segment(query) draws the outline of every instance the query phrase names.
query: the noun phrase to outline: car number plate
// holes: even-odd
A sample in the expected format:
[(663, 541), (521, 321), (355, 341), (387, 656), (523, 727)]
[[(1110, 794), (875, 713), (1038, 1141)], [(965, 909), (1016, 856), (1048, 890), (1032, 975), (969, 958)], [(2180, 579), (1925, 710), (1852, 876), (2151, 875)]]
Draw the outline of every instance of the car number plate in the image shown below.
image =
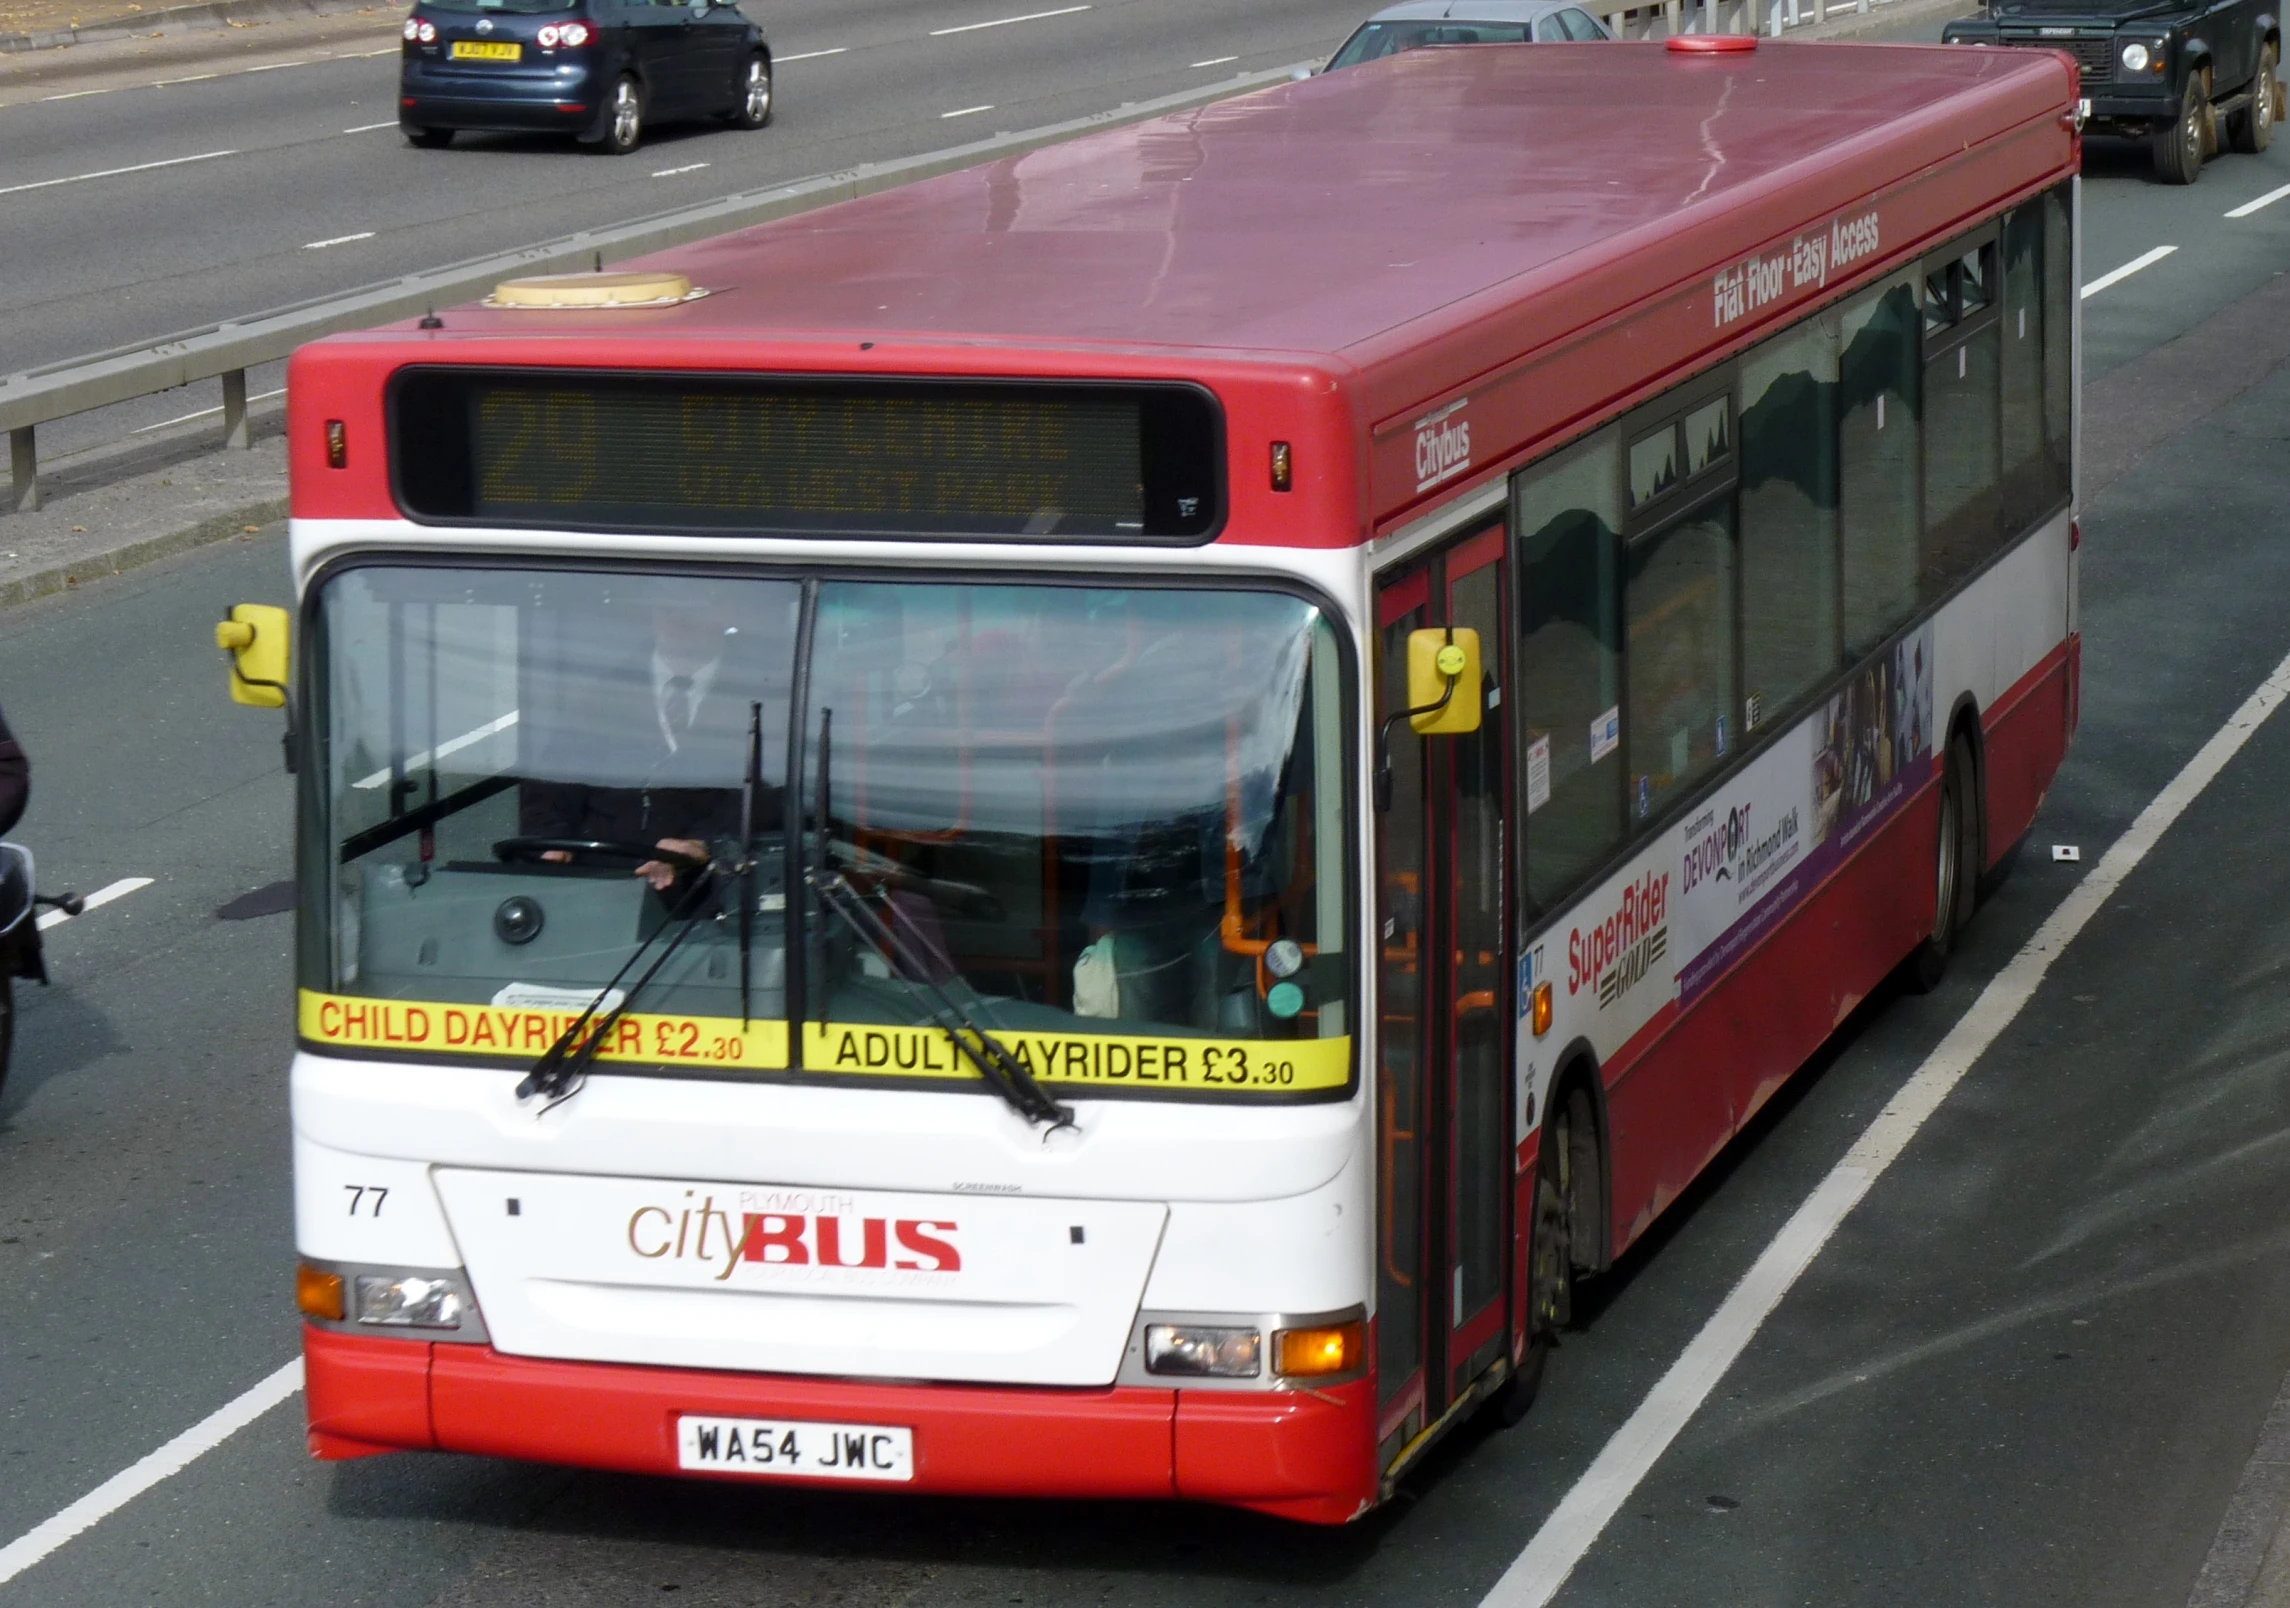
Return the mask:
[(913, 1479), (912, 1431), (908, 1427), (682, 1415), (678, 1420), (679, 1462), (681, 1469), (769, 1477), (794, 1477), (903, 1482)]
[(456, 60), (517, 61), (521, 59), (521, 43), (515, 42), (463, 41), (452, 42), (450, 57)]

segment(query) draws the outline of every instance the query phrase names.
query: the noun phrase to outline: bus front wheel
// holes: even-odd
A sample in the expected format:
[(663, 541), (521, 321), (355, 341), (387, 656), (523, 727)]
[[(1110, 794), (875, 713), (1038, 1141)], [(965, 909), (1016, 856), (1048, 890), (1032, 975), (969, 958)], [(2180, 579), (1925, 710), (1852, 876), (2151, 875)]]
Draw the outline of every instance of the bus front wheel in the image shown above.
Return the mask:
[(1538, 1393), (1547, 1360), (1559, 1332), (1571, 1323), (1577, 1237), (1585, 1214), (1579, 1209), (1586, 1179), (1586, 1148), (1594, 1142), (1594, 1125), (1587, 1096), (1577, 1087), (1555, 1102), (1546, 1119), (1540, 1149), (1531, 1229), (1527, 1350), (1494, 1398), (1495, 1415), (1506, 1428), (1522, 1420)]

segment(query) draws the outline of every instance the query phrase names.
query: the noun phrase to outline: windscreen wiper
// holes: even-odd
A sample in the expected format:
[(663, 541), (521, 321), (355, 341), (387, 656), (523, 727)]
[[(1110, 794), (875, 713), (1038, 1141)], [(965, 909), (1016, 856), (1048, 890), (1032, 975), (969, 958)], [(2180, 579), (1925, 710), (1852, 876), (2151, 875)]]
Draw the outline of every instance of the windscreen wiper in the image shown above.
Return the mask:
[[(515, 1093), (520, 1102), (537, 1094), (548, 1099), (539, 1116), (577, 1095), (587, 1069), (601, 1051), (618, 1021), (698, 924), (706, 909), (700, 897), (720, 875), (741, 875), (745, 866), (726, 874), (711, 862), (690, 884), (661, 927), (641, 941), (613, 977), (560, 1034), (518, 1084)], [(652, 963), (611, 1008), (598, 1017), (598, 1007), (607, 1000), (670, 925), (677, 929)]]
[(832, 911), (889, 966), (894, 976), (987, 1082), (1030, 1123), (1048, 1125), (1051, 1130), (1075, 1126), (1073, 1111), (1050, 1095), (1021, 1061), (994, 1037), (967, 1006), (933, 977), (927, 962), (876, 914), (840, 871), (824, 866), (806, 879), (824, 907)]
[(817, 867), (806, 871), (806, 882), (824, 908), (832, 910), (859, 939), (877, 952), (899, 982), (992, 1088), (1031, 1124), (1047, 1124), (1050, 1132), (1076, 1125), (1072, 1111), (1045, 1091), (1027, 1067), (994, 1038), (974, 1012), (939, 983), (926, 961), (880, 918), (833, 863), (830, 829), (832, 709), (822, 709), (815, 811), (818, 825)]

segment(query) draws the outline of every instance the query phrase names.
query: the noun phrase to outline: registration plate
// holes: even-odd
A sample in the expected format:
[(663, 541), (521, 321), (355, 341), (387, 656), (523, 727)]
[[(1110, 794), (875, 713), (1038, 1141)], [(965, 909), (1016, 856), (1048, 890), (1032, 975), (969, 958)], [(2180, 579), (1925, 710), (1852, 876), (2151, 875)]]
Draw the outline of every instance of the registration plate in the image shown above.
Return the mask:
[(769, 1477), (792, 1477), (904, 1482), (913, 1479), (912, 1429), (904, 1427), (803, 1421), (687, 1416), (678, 1418), (679, 1462), (681, 1469)]
[(453, 41), (449, 58), (456, 60), (478, 60), (516, 62), (521, 59), (521, 43), (515, 42)]

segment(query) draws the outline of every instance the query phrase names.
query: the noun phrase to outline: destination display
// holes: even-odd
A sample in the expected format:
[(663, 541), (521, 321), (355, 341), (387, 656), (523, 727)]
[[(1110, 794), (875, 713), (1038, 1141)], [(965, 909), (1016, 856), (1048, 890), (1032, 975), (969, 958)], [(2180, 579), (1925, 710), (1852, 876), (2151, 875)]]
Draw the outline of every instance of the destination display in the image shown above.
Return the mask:
[(392, 385), (392, 465), (399, 503), (424, 521), (551, 528), (1193, 542), (1213, 535), (1222, 515), (1221, 427), (1214, 401), (1193, 386), (845, 380), (777, 377), (629, 375), (576, 371), (410, 369)]

